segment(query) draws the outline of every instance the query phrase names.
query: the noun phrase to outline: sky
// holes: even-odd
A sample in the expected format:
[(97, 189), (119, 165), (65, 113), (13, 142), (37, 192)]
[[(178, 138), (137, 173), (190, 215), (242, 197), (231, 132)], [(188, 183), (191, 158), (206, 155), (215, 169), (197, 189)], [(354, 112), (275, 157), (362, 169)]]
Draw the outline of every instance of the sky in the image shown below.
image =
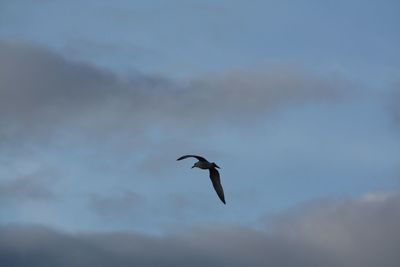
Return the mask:
[[(180, 0), (128, 1), (0, 0), (0, 263), (9, 266), (216, 266), (398, 266), (400, 259), (396, 250), (400, 245), (400, 72), (400, 32), (399, 3), (395, 1), (314, 1), (310, 0), (292, 1), (206, 1)], [(220, 202), (212, 187), (207, 171), (190, 168), (196, 160), (175, 161), (184, 154), (199, 154), (218, 164), (225, 193), (226, 205)]]

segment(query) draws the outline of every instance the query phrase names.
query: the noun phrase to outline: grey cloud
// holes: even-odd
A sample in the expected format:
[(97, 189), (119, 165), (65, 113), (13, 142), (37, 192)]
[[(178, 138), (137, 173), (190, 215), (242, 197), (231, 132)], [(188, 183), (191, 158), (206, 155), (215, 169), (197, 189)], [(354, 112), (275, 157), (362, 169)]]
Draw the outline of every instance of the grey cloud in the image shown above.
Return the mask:
[(20, 203), (22, 201), (43, 200), (54, 199), (56, 195), (51, 187), (54, 181), (50, 180), (51, 173), (47, 171), (38, 171), (33, 173), (12, 179), (0, 181), (0, 199), (2, 203), (12, 201)]
[(391, 266), (395, 266), (400, 262), (400, 258), (396, 252), (396, 248), (400, 246), (400, 234), (397, 229), (400, 222), (400, 195), (397, 191), (388, 193), (381, 192), (367, 194), (360, 198), (355, 200), (330, 201), (309, 205), (299, 209), (295, 212), (277, 220), (275, 224), (279, 234), (292, 242), (304, 242), (313, 246), (318, 247), (333, 255), (341, 255), (335, 260), (338, 266), (376, 266), (380, 265)]
[(58, 124), (68, 117), (75, 117), (79, 115), (79, 109), (89, 106), (91, 102), (96, 102), (97, 92), (103, 91), (108, 81), (101, 73), (81, 64), (67, 64), (64, 59), (41, 48), (18, 44), (0, 43), (0, 78), (1, 82), (0, 97), (0, 118), (2, 122), (0, 128), (3, 135), (17, 135), (21, 133), (32, 136), (38, 128), (49, 133)]
[[(217, 215), (216, 213), (220, 211), (214, 206), (210, 206), (198, 200), (208, 197), (198, 193), (184, 193), (174, 192), (166, 196), (164, 201), (169, 207), (167, 209), (169, 213), (169, 217), (174, 217), (178, 223), (184, 223), (187, 218), (196, 219), (202, 219), (200, 214), (208, 213), (207, 214), (213, 216)], [(196, 197), (194, 199), (192, 194), (196, 194)]]
[(140, 207), (144, 205), (146, 201), (142, 196), (134, 192), (126, 190), (128, 191), (121, 192), (114, 194), (110, 195), (92, 194), (89, 199), (89, 208), (99, 215), (103, 217), (112, 218), (119, 218), (125, 215), (131, 216), (129, 215), (136, 212), (134, 211), (140, 210)]
[(393, 85), (392, 88), (392, 92), (389, 97), (387, 102), (389, 103), (389, 107), (394, 117), (395, 122), (398, 123), (400, 122), (400, 81), (399, 81)]
[(113, 233), (65, 233), (39, 226), (1, 226), (0, 231), (0, 262), (6, 266), (144, 266), (280, 266), (324, 266), (328, 267), (359, 266), (397, 266), (400, 261), (398, 250), (400, 239), (398, 228), (400, 221), (400, 196), (398, 192), (370, 194), (358, 199), (353, 199), (312, 203), (271, 220), (265, 229), (255, 229), (224, 225), (216, 225), (175, 232), (161, 236), (153, 236), (127, 232)]
[[(127, 58), (131, 58), (132, 64), (139, 65), (144, 60), (142, 59), (151, 60), (156, 56), (159, 57), (160, 55), (155, 51), (146, 47), (142, 47), (132, 43), (118, 43), (118, 44), (110, 42), (88, 40), (83, 38), (76, 38), (67, 40), (66, 44), (63, 48), (64, 53), (70, 57), (80, 59), (86, 59), (90, 61), (96, 60), (96, 62), (109, 62), (113, 60), (116, 61), (123, 61)], [(130, 12), (130, 17), (132, 15)]]
[(299, 71), (269, 69), (263, 72), (239, 71), (205, 77), (186, 83), (176, 82), (157, 76), (133, 75), (129, 80), (120, 78), (110, 72), (82, 62), (70, 61), (41, 47), (20, 43), (0, 42), (0, 117), (0, 134), (4, 140), (21, 135), (23, 138), (50, 134), (66, 127), (70, 132), (89, 133), (126, 132), (140, 134), (143, 125), (159, 125), (165, 128), (193, 126), (197, 128), (198, 120), (212, 122), (222, 122), (235, 124), (252, 121), (250, 118), (259, 116), (277, 108), (292, 103), (315, 101), (315, 99), (332, 99), (338, 95), (343, 84), (339, 81), (320, 80)]

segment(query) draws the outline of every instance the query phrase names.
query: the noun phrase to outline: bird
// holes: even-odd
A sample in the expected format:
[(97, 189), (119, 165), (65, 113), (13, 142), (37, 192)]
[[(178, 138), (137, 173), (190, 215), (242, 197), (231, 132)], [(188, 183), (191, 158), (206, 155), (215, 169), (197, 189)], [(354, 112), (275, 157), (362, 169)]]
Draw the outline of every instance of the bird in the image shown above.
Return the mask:
[(223, 188), (220, 181), (220, 175), (217, 169), (221, 169), (220, 168), (216, 163), (212, 162), (210, 162), (203, 157), (195, 155), (185, 155), (178, 158), (177, 161), (192, 157), (192, 158), (196, 158), (198, 161), (194, 163), (194, 165), (190, 168), (198, 167), (196, 168), (204, 169), (208, 169), (209, 171), (209, 175), (214, 188), (218, 196), (223, 203), (226, 204), (224, 194)]

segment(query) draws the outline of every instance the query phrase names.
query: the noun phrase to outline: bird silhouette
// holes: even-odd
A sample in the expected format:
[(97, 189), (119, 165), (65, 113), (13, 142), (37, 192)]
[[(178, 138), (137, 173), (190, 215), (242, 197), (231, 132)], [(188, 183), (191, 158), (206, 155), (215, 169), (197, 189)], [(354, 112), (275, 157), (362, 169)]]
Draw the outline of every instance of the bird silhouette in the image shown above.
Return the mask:
[(223, 203), (226, 204), (225, 200), (224, 193), (220, 180), (220, 175), (217, 169), (217, 168), (221, 168), (218, 165), (213, 162), (210, 162), (203, 157), (195, 155), (185, 155), (177, 159), (179, 161), (188, 158), (192, 157), (197, 159), (198, 161), (193, 164), (192, 168), (196, 167), (202, 169), (208, 169), (209, 171), (209, 175), (214, 188), (218, 196)]

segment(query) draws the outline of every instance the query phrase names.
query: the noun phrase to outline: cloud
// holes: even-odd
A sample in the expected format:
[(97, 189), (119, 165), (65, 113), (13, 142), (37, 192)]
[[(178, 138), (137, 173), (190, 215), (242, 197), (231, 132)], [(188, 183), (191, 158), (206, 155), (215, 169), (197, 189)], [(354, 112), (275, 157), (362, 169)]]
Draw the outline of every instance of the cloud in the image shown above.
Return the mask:
[(97, 103), (95, 92), (102, 91), (107, 80), (98, 72), (82, 64), (69, 65), (64, 59), (41, 48), (33, 46), (18, 44), (0, 43), (0, 56), (2, 60), (0, 67), (1, 88), (0, 93), (0, 118), (2, 122), (0, 128), (2, 135), (6, 137), (20, 135), (24, 137), (34, 135), (37, 130), (50, 133), (66, 119), (78, 116), (84, 106), (88, 106), (92, 101)]
[(53, 181), (49, 179), (52, 173), (48, 171), (37, 171), (30, 174), (24, 176), (9, 180), (0, 180), (0, 198), (1, 202), (16, 202), (20, 203), (24, 201), (47, 200), (55, 198), (55, 194), (51, 186)]
[(396, 230), (397, 226), (400, 221), (400, 194), (397, 192), (378, 192), (376, 193), (369, 193), (357, 199), (350, 199), (338, 201), (329, 201), (318, 203), (314, 203), (299, 209), (294, 212), (283, 217), (274, 222), (279, 234), (292, 242), (300, 242), (310, 244), (315, 247), (321, 248), (325, 253), (327, 252), (331, 255), (339, 255), (335, 260), (339, 266), (376, 266), (382, 264), (389, 266), (394, 266), (399, 263), (400, 258), (396, 256), (395, 249), (398, 245), (400, 241), (400, 234)]
[(89, 207), (100, 216), (105, 217), (111, 218), (120, 217), (129, 214), (138, 210), (141, 206), (145, 204), (145, 199), (140, 195), (134, 192), (128, 190), (120, 193), (112, 195), (108, 195), (92, 194), (89, 199)]
[(310, 203), (280, 216), (270, 219), (265, 229), (257, 229), (225, 225), (214, 225), (175, 232), (160, 236), (144, 235), (130, 232), (96, 233), (67, 233), (39, 226), (26, 226), (6, 225), (0, 226), (0, 262), (7, 266), (111, 266), (255, 266), (325, 266), (329, 267), (340, 266), (397, 266), (400, 259), (397, 251), (400, 244), (400, 235), (398, 231), (400, 220), (400, 195), (397, 191), (390, 193), (372, 193), (357, 199), (351, 199)]
[(388, 98), (389, 108), (392, 113), (394, 117), (395, 122), (398, 123), (400, 122), (400, 81), (395, 82), (392, 87), (392, 92), (389, 96)]
[(67, 131), (83, 136), (115, 134), (140, 135), (147, 126), (160, 127), (167, 129), (191, 127), (198, 129), (199, 121), (206, 124), (220, 122), (235, 125), (246, 122), (251, 122), (269, 112), (285, 105), (310, 102), (320, 99), (333, 99), (339, 95), (344, 84), (335, 80), (322, 80), (298, 70), (282, 69), (270, 69), (263, 71), (236, 71), (202, 77), (186, 83), (173, 81), (154, 75), (133, 75), (128, 79), (119, 78), (116, 74), (89, 64), (75, 61), (70, 61), (42, 47), (28, 44), (9, 42), (0, 42), (0, 132), (1, 137), (8, 142), (18, 137), (24, 139), (53, 136), (58, 132)]

